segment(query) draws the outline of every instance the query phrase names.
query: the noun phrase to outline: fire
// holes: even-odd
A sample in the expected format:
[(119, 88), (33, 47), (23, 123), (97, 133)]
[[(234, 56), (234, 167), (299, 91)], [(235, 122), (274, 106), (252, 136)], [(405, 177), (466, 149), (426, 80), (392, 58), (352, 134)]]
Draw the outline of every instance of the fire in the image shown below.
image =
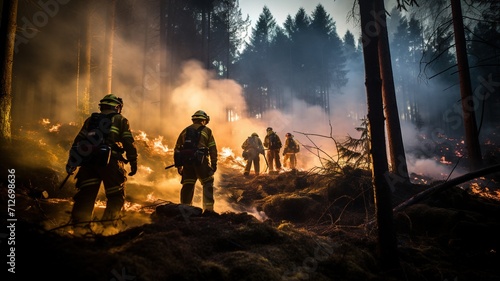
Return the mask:
[(148, 174), (150, 174), (154, 171), (151, 168), (143, 165), (140, 165), (139, 168), (141, 171), (141, 173), (144, 172)]
[(139, 212), (143, 211), (143, 206), (137, 203), (133, 203), (128, 201), (126, 201), (124, 205), (124, 209), (127, 211), (132, 211)]
[(158, 200), (158, 199), (154, 194), (152, 191), (151, 193), (147, 194), (146, 198), (147, 202), (154, 202)]
[(163, 145), (163, 136), (159, 136), (153, 140), (154, 146), (155, 151), (162, 152), (166, 153), (167, 151), (168, 153), (169, 149), (167, 145)]
[(493, 189), (487, 188), (488, 184), (484, 185), (487, 187), (482, 187), (482, 185), (476, 182), (472, 182), (469, 186), (471, 193), (475, 194), (479, 196), (495, 200), (500, 201), (500, 191)]
[(163, 136), (159, 136), (155, 138), (152, 140), (150, 140), (147, 134), (143, 131), (139, 131), (139, 133), (135, 135), (134, 139), (137, 141), (141, 141), (143, 142), (155, 152), (158, 153), (162, 154), (167, 153), (172, 150), (167, 146), (168, 145), (163, 144)]
[(96, 200), (94, 206), (95, 208), (99, 208), (103, 209), (106, 208), (106, 201), (100, 200)]
[(61, 126), (61, 124), (55, 124), (57, 125), (53, 125), (49, 128), (49, 132), (53, 133), (55, 132), (59, 132), (59, 130)]
[(46, 128), (49, 127), (48, 130), (52, 133), (59, 132), (59, 130), (61, 126), (61, 124), (57, 124), (50, 126), (51, 122), (50, 119), (46, 118), (41, 118), (43, 119), (39, 122)]
[(446, 160), (445, 156), (442, 156), (440, 159), (440, 163), (446, 164), (450, 165), (448, 164), (452, 164), (452, 162)]
[(138, 132), (140, 133), (135, 135), (134, 139), (138, 141), (142, 141), (149, 142), (149, 140), (146, 133), (142, 131), (140, 131)]
[(234, 156), (234, 154), (231, 148), (227, 147), (223, 147), (221, 152), (218, 154), (224, 159), (225, 159), (232, 156), (233, 158)]
[(220, 152), (219, 150), (220, 161), (227, 163), (225, 164), (233, 168), (240, 169), (245, 166), (246, 162), (243, 158), (239, 156), (235, 156), (235, 155), (231, 148), (227, 147), (223, 147)]

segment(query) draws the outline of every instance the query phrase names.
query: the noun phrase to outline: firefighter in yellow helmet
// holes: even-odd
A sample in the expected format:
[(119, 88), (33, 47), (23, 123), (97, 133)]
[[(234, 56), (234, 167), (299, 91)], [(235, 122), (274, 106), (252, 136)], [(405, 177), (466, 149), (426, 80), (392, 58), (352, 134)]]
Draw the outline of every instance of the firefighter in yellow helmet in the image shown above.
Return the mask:
[[(71, 214), (71, 222), (74, 226), (75, 232), (89, 230), (89, 222), (93, 220), (94, 205), (102, 182), (107, 200), (102, 220), (106, 226), (116, 226), (119, 221), (125, 198), (126, 171), (124, 167), (124, 163), (129, 163), (131, 171), (127, 174), (132, 177), (137, 171), (137, 161), (138, 155), (128, 120), (121, 113), (123, 106), (123, 100), (113, 94), (108, 94), (101, 99), (99, 104), (100, 112), (96, 112), (86, 119), (81, 129), (73, 142), (66, 168), (68, 174), (73, 174), (77, 167), (80, 167), (75, 177), (77, 192), (73, 197), (74, 203)], [(95, 147), (96, 143), (101, 143), (96, 151)], [(126, 154), (126, 160), (122, 154)]]
[(214, 212), (214, 199), (213, 192), (214, 174), (217, 169), (217, 163), (218, 153), (215, 139), (211, 130), (207, 125), (211, 118), (202, 110), (198, 110), (192, 116), (192, 124), (188, 126), (180, 133), (176, 142), (174, 153), (174, 161), (180, 175), (182, 176), (181, 181), (182, 186), (180, 194), (180, 198), (181, 204), (192, 205), (196, 181), (199, 180), (203, 188), (202, 200), (204, 213)]

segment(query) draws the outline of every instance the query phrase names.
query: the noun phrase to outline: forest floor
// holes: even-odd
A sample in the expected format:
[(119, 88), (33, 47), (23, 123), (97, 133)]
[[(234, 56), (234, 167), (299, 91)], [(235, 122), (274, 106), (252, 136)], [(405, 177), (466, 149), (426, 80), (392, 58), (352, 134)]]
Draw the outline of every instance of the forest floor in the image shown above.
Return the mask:
[[(216, 204), (224, 202), (226, 210), (205, 216), (197, 206), (185, 206), (150, 195), (161, 185), (153, 179), (147, 184), (131, 180), (127, 185), (127, 204), (120, 228), (106, 233), (97, 221), (90, 232), (83, 236), (73, 235), (67, 222), (72, 203), (71, 197), (75, 192), (73, 178), (60, 190), (64, 172), (56, 167), (62, 156), (29, 139), (17, 139), (11, 146), (2, 148), (1, 209), (7, 214), (9, 202), (8, 174), (15, 174), (15, 218), (7, 219), (8, 228), (1, 231), (2, 253), (7, 261), (8, 275), (13, 281), (31, 278), (57, 280), (423, 280), (500, 280), (500, 190), (498, 173), (446, 189), (394, 213), (394, 226), (397, 240), (399, 267), (394, 270), (382, 269), (378, 253), (376, 224), (367, 223), (376, 218), (370, 173), (362, 170), (346, 170), (331, 176), (307, 171), (284, 171), (277, 175), (262, 174), (258, 176), (243, 177), (241, 162), (231, 156), (220, 160), (215, 192)], [(399, 188), (393, 191), (393, 206), (431, 187), (435, 182), (426, 182)], [(102, 212), (104, 201), (98, 201), (95, 214), (97, 219)], [(22, 152), (24, 147), (41, 146), (34, 151)], [(167, 177), (173, 177), (176, 172), (168, 170)], [(200, 201), (198, 189), (194, 201)], [(30, 163), (23, 160), (27, 157), (34, 161)], [(146, 158), (153, 156), (141, 151)]]

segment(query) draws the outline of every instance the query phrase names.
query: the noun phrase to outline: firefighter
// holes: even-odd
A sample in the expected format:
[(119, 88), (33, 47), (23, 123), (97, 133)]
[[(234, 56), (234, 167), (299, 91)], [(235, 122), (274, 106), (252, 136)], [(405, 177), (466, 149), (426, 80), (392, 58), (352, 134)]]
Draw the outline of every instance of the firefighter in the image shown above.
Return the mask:
[[(90, 229), (90, 222), (93, 216), (94, 206), (102, 181), (107, 201), (105, 210), (101, 220), (105, 226), (117, 226), (125, 200), (125, 183), (127, 179), (124, 166), (127, 161), (130, 165), (129, 177), (135, 175), (137, 171), (137, 161), (138, 155), (128, 120), (121, 114), (123, 107), (123, 100), (113, 94), (108, 94), (101, 99), (99, 104), (100, 114), (95, 113), (85, 121), (80, 131), (74, 140), (68, 161), (65, 169), (69, 174), (73, 174), (77, 167), (80, 167), (75, 177), (77, 192), (73, 197), (74, 203), (71, 214), (71, 221), (75, 229), (85, 231), (81, 228)], [(100, 137), (110, 150), (104, 163), (85, 160), (89, 153), (82, 153), (89, 144), (96, 142), (96, 137)], [(93, 115), (106, 117), (99, 122), (98, 130), (91, 129)], [(91, 137), (90, 132), (98, 132)], [(126, 154), (126, 160), (121, 154)]]
[(177, 160), (175, 161), (182, 164), (176, 164), (178, 172), (182, 177), (181, 180), (182, 187), (180, 193), (180, 198), (181, 204), (192, 205), (196, 181), (199, 180), (203, 188), (202, 202), (203, 206), (203, 213), (214, 213), (214, 199), (213, 192), (214, 174), (217, 169), (217, 161), (218, 153), (215, 139), (211, 129), (206, 126), (210, 121), (210, 118), (204, 110), (198, 110), (192, 116), (192, 124), (187, 127), (180, 133), (176, 142), (175, 150), (174, 154), (178, 154), (182, 158), (184, 154), (182, 150), (185, 143), (188, 130), (192, 128), (200, 132), (199, 138), (196, 145), (198, 154), (196, 163), (188, 162), (184, 159)]
[(244, 155), (246, 155), (245, 160), (248, 160), (244, 170), (244, 176), (248, 176), (250, 172), (253, 163), (255, 175), (259, 175), (260, 171), (260, 154), (264, 154), (264, 149), (263, 144), (257, 133), (253, 132), (251, 136), (246, 139), (241, 146), (244, 151)]
[(267, 150), (267, 159), (269, 167), (269, 174), (277, 174), (281, 170), (281, 166), (280, 155), (279, 153), (282, 146), (281, 140), (277, 134), (273, 130), (271, 126), (266, 129), (266, 135), (264, 141), (264, 146)]
[(289, 168), (293, 171), (296, 171), (296, 163), (297, 165), (296, 153), (298, 153), (300, 149), (300, 147), (298, 143), (294, 140), (294, 136), (290, 133), (286, 133), (285, 138), (286, 136), (285, 143), (283, 153), (284, 159), (283, 157), (283, 162), (284, 166)]

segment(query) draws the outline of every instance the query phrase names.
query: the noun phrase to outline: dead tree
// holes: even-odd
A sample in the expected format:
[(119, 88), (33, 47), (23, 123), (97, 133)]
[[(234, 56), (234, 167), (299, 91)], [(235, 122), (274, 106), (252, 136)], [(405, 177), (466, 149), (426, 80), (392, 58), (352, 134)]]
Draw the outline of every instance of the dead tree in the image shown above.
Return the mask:
[(377, 33), (379, 38), (378, 43), (380, 70), (382, 81), (382, 91), (386, 121), (386, 125), (388, 138), (389, 157), (391, 166), (390, 170), (397, 178), (397, 182), (408, 183), (409, 183), (409, 176), (406, 161), (406, 157), (403, 142), (395, 91), (391, 61), (391, 56), (390, 52), (386, 18), (386, 12), (383, 0), (375, 0), (375, 7), (374, 16), (379, 29)]
[(465, 38), (463, 20), (460, 0), (451, 0), (455, 43), (457, 61), (460, 85), (461, 101), (465, 131), (465, 141), (469, 158), (469, 165), (471, 171), (478, 169), (482, 166), (482, 158), (478, 135), (477, 125), (476, 121), (474, 101), (472, 93), (472, 89), (470, 75)]
[(17, 14), (18, 0), (6, 0), (3, 2), (0, 32), (0, 47), (1, 45), (0, 60), (1, 66), (0, 71), (1, 75), (0, 80), (0, 141), (10, 143), (12, 137), (11, 132), (12, 87), (12, 73), (16, 31), (17, 25)]

